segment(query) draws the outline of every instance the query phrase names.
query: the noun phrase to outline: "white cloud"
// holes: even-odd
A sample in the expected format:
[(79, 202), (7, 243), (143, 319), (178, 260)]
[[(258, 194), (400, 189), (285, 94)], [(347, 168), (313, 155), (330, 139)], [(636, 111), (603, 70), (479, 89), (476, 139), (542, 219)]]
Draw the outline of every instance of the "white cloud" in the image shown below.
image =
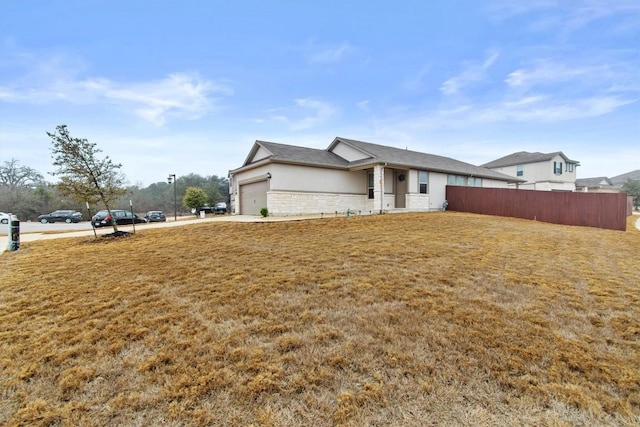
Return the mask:
[(270, 110), (273, 112), (286, 110), (287, 114), (271, 115), (272, 119), (285, 123), (290, 130), (297, 131), (312, 128), (326, 122), (337, 113), (337, 109), (330, 104), (310, 97), (308, 98), (301, 98), (294, 101), (296, 105), (301, 108), (295, 109), (282, 109)]
[(613, 72), (610, 66), (606, 65), (598, 65), (568, 66), (560, 61), (544, 60), (538, 60), (530, 68), (521, 68), (510, 73), (505, 80), (508, 86), (514, 87), (540, 85), (560, 83), (570, 81), (576, 84), (582, 81), (588, 81), (600, 86), (602, 82), (612, 80), (619, 76)]
[(454, 77), (450, 78), (443, 83), (440, 88), (441, 92), (445, 95), (453, 95), (458, 93), (462, 88), (471, 84), (481, 82), (485, 80), (487, 75), (487, 72), (493, 65), (499, 57), (499, 53), (495, 52), (490, 52), (484, 60), (480, 63), (476, 61), (466, 62), (462, 71)]
[[(575, 31), (588, 26), (594, 22), (614, 16), (625, 18), (635, 15), (640, 14), (640, 3), (636, 0), (575, 0), (570, 2), (557, 0), (535, 0), (523, 1), (497, 0), (492, 3), (490, 9), (494, 18), (501, 20), (525, 14), (532, 15), (531, 22), (529, 29), (535, 31), (544, 31), (557, 30), (563, 33)], [(625, 31), (629, 28), (638, 28), (637, 20), (635, 25), (629, 26), (628, 22), (620, 23), (624, 27), (629, 27)]]
[(62, 56), (54, 56), (38, 62), (28, 61), (29, 71), (23, 79), (0, 86), (0, 100), (8, 103), (43, 105), (62, 102), (79, 105), (110, 105), (126, 112), (130, 112), (157, 126), (161, 126), (169, 119), (195, 120), (201, 117), (209, 111), (216, 99), (214, 96), (229, 96), (234, 94), (231, 88), (227, 83), (204, 79), (197, 73), (173, 73), (162, 79), (144, 82), (118, 82), (98, 77), (81, 79), (76, 76), (84, 69), (84, 64), (79, 60)]
[(308, 62), (325, 64), (336, 63), (342, 60), (353, 48), (348, 42), (342, 42), (341, 44), (327, 47), (317, 47), (313, 41), (309, 43), (308, 50)]
[(370, 106), (369, 108), (370, 102), (369, 100), (364, 100), (362, 101), (356, 103), (356, 104), (359, 109), (365, 112), (369, 112), (370, 110)]

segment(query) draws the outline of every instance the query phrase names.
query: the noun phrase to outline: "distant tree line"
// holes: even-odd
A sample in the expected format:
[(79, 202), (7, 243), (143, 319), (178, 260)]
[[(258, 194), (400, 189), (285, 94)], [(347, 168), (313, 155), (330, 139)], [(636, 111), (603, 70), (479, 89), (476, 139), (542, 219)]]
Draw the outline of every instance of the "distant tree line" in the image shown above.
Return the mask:
[[(39, 215), (60, 209), (72, 209), (83, 213), (85, 219), (89, 219), (86, 204), (61, 195), (57, 184), (47, 182), (41, 173), (34, 169), (20, 164), (18, 160), (12, 159), (0, 164), (0, 211), (13, 213), (22, 221), (34, 221)], [(115, 203), (115, 208), (122, 209), (129, 209), (131, 200), (135, 212), (142, 213), (152, 210), (162, 210), (169, 216), (174, 214), (174, 184), (164, 181), (155, 183), (143, 188), (136, 185), (126, 187), (127, 192)], [(205, 205), (211, 205), (223, 201), (229, 203), (229, 195), (228, 178), (214, 175), (205, 177), (193, 173), (188, 175), (176, 177), (175, 186), (177, 214), (182, 215), (191, 214), (190, 210), (181, 204), (188, 188), (193, 187), (203, 190), (206, 195)], [(90, 205), (91, 215), (105, 207), (98, 205)]]

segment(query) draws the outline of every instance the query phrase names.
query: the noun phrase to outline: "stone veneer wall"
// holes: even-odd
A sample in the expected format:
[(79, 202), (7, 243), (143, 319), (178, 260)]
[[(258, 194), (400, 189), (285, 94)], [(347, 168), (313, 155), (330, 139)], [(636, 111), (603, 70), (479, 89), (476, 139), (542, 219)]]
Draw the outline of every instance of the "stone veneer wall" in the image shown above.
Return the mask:
[(325, 193), (269, 191), (267, 195), (269, 214), (276, 216), (281, 216), (307, 214), (331, 214), (337, 211), (341, 213), (345, 212), (349, 210), (354, 213), (369, 214), (369, 210), (373, 213), (373, 200), (368, 199), (366, 195), (356, 194), (343, 194)]
[(442, 208), (438, 206), (434, 207), (430, 206), (430, 196), (426, 194), (421, 194), (411, 193), (406, 195), (406, 209), (411, 210), (426, 210)]

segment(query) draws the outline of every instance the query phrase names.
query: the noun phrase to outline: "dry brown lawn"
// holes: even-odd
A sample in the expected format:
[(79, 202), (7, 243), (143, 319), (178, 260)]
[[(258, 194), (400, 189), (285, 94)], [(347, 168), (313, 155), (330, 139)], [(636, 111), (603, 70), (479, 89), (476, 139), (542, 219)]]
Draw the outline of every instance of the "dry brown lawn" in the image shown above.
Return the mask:
[(0, 425), (336, 426), (523, 425), (640, 425), (640, 233), (630, 221), (627, 232), (622, 232), (449, 212), (342, 218), (274, 223), (211, 223), (164, 229), (147, 229), (125, 239), (66, 238), (22, 244), (20, 251), (0, 254)]

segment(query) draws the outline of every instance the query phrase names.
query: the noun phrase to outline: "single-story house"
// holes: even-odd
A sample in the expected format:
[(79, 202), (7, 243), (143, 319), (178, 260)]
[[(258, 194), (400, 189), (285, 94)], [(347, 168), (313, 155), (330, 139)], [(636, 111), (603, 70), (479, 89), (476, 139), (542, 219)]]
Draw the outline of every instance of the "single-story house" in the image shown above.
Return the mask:
[(441, 210), (445, 201), (446, 185), (504, 188), (524, 180), (488, 169), (445, 157), (338, 137), (325, 150), (261, 141), (255, 142), (242, 166), (229, 172), (231, 212), (236, 214), (259, 215), (262, 208), (267, 208), (270, 215), (278, 216), (346, 212), (366, 214), (397, 210), (416, 211)]
[(609, 178), (605, 177), (595, 177), (591, 178), (584, 178), (576, 179), (575, 183), (577, 192), (589, 192), (610, 193), (621, 192), (620, 188), (616, 187)]
[(562, 152), (543, 153), (522, 151), (513, 153), (480, 166), (521, 179), (525, 182), (514, 183), (516, 188), (543, 191), (575, 191), (576, 172), (580, 162), (570, 159)]

